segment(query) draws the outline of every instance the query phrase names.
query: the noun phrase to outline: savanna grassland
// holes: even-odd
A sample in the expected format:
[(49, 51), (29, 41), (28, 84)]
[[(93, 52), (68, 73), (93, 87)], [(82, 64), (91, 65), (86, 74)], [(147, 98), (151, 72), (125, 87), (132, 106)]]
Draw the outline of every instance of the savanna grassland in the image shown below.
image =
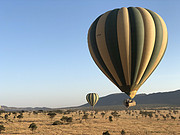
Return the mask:
[[(105, 132), (108, 131), (110, 135), (119, 135), (123, 134), (128, 135), (174, 135), (180, 135), (180, 110), (133, 110), (111, 111), (72, 111), (66, 110), (68, 111), (58, 111), (46, 112), (42, 111), (26, 112), (7, 112), (1, 113), (0, 124), (4, 126), (5, 130), (0, 134), (8, 135), (12, 135), (16, 134), (25, 135), (31, 134), (40, 135), (101, 135)], [(32, 131), (29, 127), (33, 122), (38, 127)]]

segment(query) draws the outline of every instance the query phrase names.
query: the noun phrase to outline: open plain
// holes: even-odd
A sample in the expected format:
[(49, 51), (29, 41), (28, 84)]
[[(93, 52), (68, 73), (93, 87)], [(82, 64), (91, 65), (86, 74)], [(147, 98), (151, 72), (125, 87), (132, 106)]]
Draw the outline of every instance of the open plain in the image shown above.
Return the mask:
[[(9, 135), (19, 134), (24, 135), (32, 134), (39, 135), (101, 135), (105, 132), (108, 131), (110, 135), (120, 135), (124, 133), (126, 135), (176, 135), (180, 134), (180, 110), (132, 110), (110, 111), (70, 111), (68, 110), (63, 112), (59, 111), (55, 111), (55, 116), (50, 118), (48, 114), (54, 112), (47, 112), (41, 111), (31, 112), (5, 113), (1, 113), (0, 124), (5, 127), (5, 131), (2, 131), (2, 134)], [(32, 131), (28, 128), (31, 123), (35, 123), (38, 128)], [(16, 118), (19, 114), (23, 116), (23, 118)], [(57, 125), (52, 125), (55, 121), (59, 121)], [(73, 118), (69, 120), (61, 118), (68, 118)], [(108, 118), (112, 116), (112, 119)], [(5, 117), (6, 113), (8, 116)]]

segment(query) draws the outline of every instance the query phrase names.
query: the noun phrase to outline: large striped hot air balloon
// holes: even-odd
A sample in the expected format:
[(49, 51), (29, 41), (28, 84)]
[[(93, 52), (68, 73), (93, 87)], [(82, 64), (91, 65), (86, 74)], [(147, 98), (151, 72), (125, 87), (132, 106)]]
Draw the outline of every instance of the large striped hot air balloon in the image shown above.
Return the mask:
[(94, 107), (97, 102), (98, 102), (99, 98), (98, 94), (94, 93), (90, 93), (86, 95), (86, 99), (89, 104)]
[(124, 92), (131, 98), (133, 99), (141, 85), (145, 82), (155, 69), (158, 65), (162, 58), (165, 52), (167, 44), (168, 36), (166, 25), (162, 18), (156, 13), (150, 10), (139, 7), (132, 7), (126, 8), (124, 7), (120, 9), (115, 9), (107, 12), (99, 16), (93, 23), (90, 28), (88, 32), (88, 44), (91, 55), (93, 59), (102, 72), (123, 92)]

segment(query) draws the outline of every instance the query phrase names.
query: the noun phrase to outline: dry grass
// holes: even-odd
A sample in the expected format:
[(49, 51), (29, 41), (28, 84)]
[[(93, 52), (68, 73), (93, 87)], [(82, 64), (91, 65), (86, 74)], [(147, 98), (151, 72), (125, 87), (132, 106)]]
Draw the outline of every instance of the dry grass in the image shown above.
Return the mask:
[[(73, 112), (69, 114), (63, 115), (65, 114), (58, 114), (51, 120), (48, 115), (44, 113), (40, 113), (36, 115), (32, 113), (30, 114), (27, 112), (23, 114), (24, 118), (20, 119), (16, 118), (14, 120), (14, 113), (9, 116), (10, 121), (3, 119), (5, 118), (0, 118), (0, 123), (5, 126), (6, 129), (1, 134), (8, 135), (20, 134), (25, 135), (32, 134), (32, 131), (28, 128), (30, 124), (34, 122), (38, 127), (33, 134), (38, 135), (102, 135), (103, 132), (108, 131), (112, 135), (120, 135), (122, 130), (126, 131), (126, 135), (176, 135), (180, 134), (180, 111), (175, 114), (171, 112), (172, 117), (173, 116), (177, 118), (174, 120), (169, 117), (164, 120), (163, 115), (171, 113), (167, 110), (162, 110), (158, 112), (153, 113), (153, 117), (151, 118), (143, 116), (139, 114), (139, 110), (132, 112), (131, 110), (130, 114), (125, 111), (117, 111), (120, 116), (116, 118), (113, 117), (113, 122), (108, 121), (112, 111), (105, 112), (104, 119), (101, 115), (102, 111), (100, 111), (95, 116), (95, 112), (87, 111), (88, 115), (88, 119), (82, 119), (83, 113), (79, 115), (79, 112)], [(73, 121), (67, 124), (59, 125), (52, 125), (53, 121), (60, 120), (62, 116), (72, 117)], [(158, 118), (155, 118), (155, 115), (158, 115)], [(89, 115), (93, 112), (93, 116)], [(1, 114), (2, 117), (6, 114)]]

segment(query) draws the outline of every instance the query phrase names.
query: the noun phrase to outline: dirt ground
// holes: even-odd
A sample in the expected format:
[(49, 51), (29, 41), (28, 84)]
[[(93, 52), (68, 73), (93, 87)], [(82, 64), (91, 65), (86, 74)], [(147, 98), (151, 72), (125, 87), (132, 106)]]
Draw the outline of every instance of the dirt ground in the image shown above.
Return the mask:
[[(13, 134), (22, 135), (27, 135), (31, 134), (38, 135), (102, 135), (102, 133), (108, 131), (112, 135), (121, 135), (122, 130), (125, 131), (125, 135), (180, 135), (180, 111), (172, 112), (174, 111), (164, 110), (157, 111), (153, 110), (143, 110), (144, 114), (140, 114), (140, 110), (128, 111), (117, 111), (116, 115), (113, 116), (111, 113), (115, 111), (101, 111), (97, 112), (93, 111), (88, 111), (84, 112), (82, 111), (70, 112), (70, 114), (62, 114), (56, 113), (57, 115), (51, 120), (47, 114), (43, 112), (36, 114), (28, 112), (23, 112), (23, 118), (19, 119), (18, 118), (14, 118), (15, 114), (8, 115), (8, 119), (5, 119), (4, 117), (5, 113), (1, 114), (2, 118), (0, 118), (0, 124), (5, 126), (5, 131), (2, 131), (2, 134), (7, 135), (15, 135)], [(64, 122), (60, 125), (51, 125), (55, 121), (61, 121), (62, 116), (72, 117), (72, 122)], [(32, 132), (28, 127), (31, 123), (35, 123), (37, 125), (37, 129)], [(84, 113), (89, 115), (87, 119), (82, 119)], [(152, 117), (146, 116), (145, 115), (148, 112), (152, 113)], [(112, 116), (112, 122), (109, 121), (109, 116)], [(105, 113), (104, 117), (102, 116), (101, 112)], [(20, 115), (18, 113), (16, 116)]]

